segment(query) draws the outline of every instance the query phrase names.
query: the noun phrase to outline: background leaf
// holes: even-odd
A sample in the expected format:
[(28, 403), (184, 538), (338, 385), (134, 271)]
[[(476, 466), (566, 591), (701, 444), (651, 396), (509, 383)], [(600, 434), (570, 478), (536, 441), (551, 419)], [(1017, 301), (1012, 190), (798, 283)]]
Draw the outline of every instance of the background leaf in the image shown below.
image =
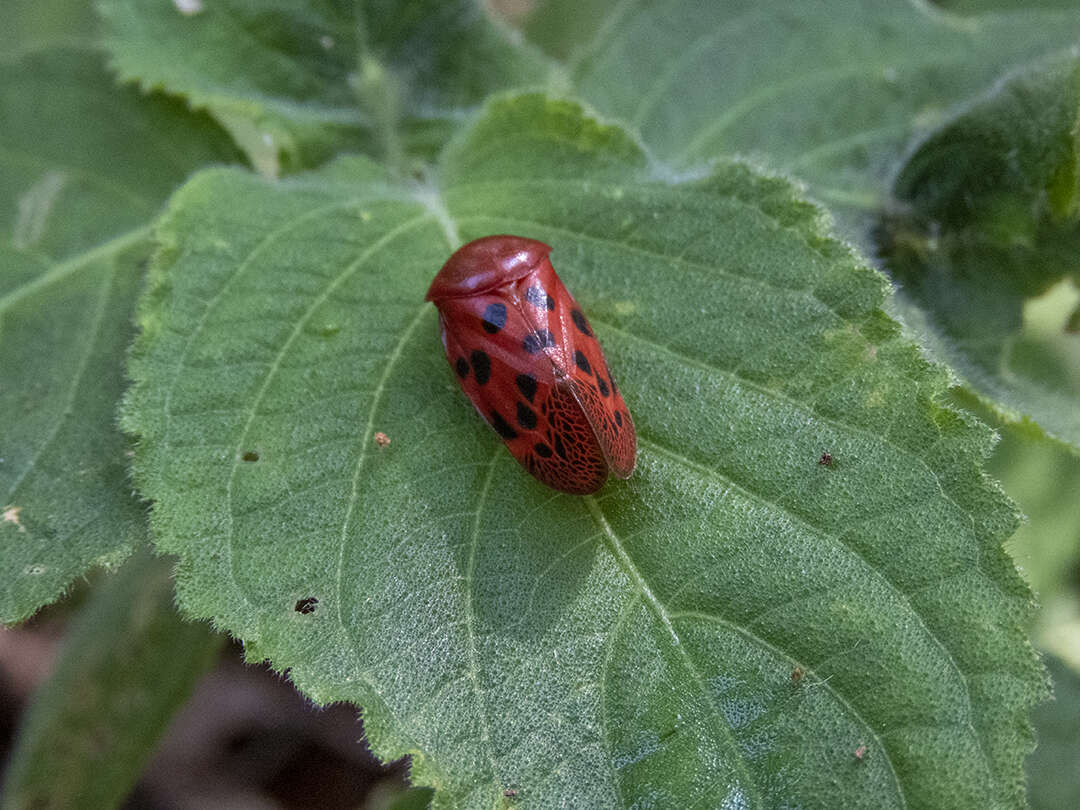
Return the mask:
[(1046, 8), (1055, 9), (1066, 8), (1071, 9), (1076, 7), (1072, 0), (928, 0), (932, 5), (942, 9), (962, 14), (981, 13), (991, 11), (1014, 11), (1026, 8)]
[(6, 0), (4, 7), (4, 24), (0, 28), (0, 58), (11, 59), (23, 54), (62, 47), (88, 48), (93, 45), (96, 34), (96, 19), (92, 5), (82, 0)]
[(432, 799), (433, 791), (429, 788), (410, 788), (387, 800), (385, 804), (373, 803), (369, 810), (427, 810)]
[(1080, 759), (1080, 677), (1056, 658), (1048, 657), (1046, 661), (1054, 683), (1054, 701), (1037, 708), (1034, 714), (1039, 742), (1035, 752), (1028, 760), (1027, 769), (1030, 779), (1030, 802), (1032, 810), (1069, 810), (1080, 804), (1080, 776), (1075, 765)]
[(0, 413), (4, 414), (0, 445), (0, 621), (20, 620), (55, 598), (90, 566), (118, 564), (144, 536), (145, 512), (132, 495), (126, 469), (128, 441), (114, 426), (116, 407), (125, 385), (122, 359), (133, 332), (131, 316), (141, 281), (141, 264), (151, 252), (147, 224), (172, 188), (198, 165), (237, 157), (223, 133), (207, 119), (193, 116), (172, 102), (143, 98), (131, 90), (118, 90), (95, 53), (62, 49), (28, 53), (0, 64), (0, 220), (8, 227), (0, 241)]
[(425, 0), (405, 3), (400, 0), (325, 0), (321, 2), (286, 3), (270, 0), (205, 2), (187, 14), (176, 4), (154, 0), (98, 0), (113, 65), (124, 79), (186, 97), (194, 106), (210, 110), (266, 173), (276, 174), (279, 160), (288, 168), (317, 164), (339, 150), (352, 149), (382, 156), (398, 165), (405, 150), (431, 156), (450, 133), (453, 123), (491, 91), (510, 86), (543, 82), (548, 68), (543, 59), (524, 45), (511, 43), (509, 35), (487, 14), (480, 0)]
[(204, 625), (182, 621), (173, 607), (172, 560), (152, 557), (144, 548), (102, 583), (71, 624), (52, 674), (38, 689), (26, 714), (6, 773), (0, 807), (9, 810), (58, 808), (95, 810), (119, 806), (134, 785), (157, 740), (202, 675), (214, 661), (224, 641)]
[[(1080, 457), (1066, 446), (1045, 437), (1039, 430), (1020, 426), (996, 424), (1002, 437), (987, 467), (1024, 513), (1025, 521), (1007, 546), (1036, 595), (1039, 605), (1032, 631), (1036, 646), (1060, 658), (1080, 673), (1080, 501), (1075, 497), (1080, 488)], [(972, 401), (968, 406), (980, 414), (987, 409)], [(974, 398), (968, 394), (960, 399), (966, 402)], [(994, 424), (993, 413), (986, 416)]]
[(575, 0), (548, 0), (528, 29), (542, 47), (554, 53), (572, 52), (568, 66), (571, 84), (597, 109), (634, 127), (658, 156), (680, 167), (694, 166), (726, 154), (745, 154), (809, 182), (811, 194), (828, 204), (848, 233), (864, 241), (868, 215), (883, 205), (889, 181), (911, 135), (943, 120), (954, 106), (981, 91), (1011, 67), (1074, 43), (1080, 35), (1080, 11), (1073, 2), (1066, 7), (1013, 3), (1014, 7), (964, 18), (939, 12), (929, 3), (900, 0), (818, 0), (814, 2), (677, 0), (670, 2), (639, 0), (610, 5), (599, 22), (597, 3), (587, 2), (579, 13)]
[(985, 403), (1013, 419), (1032, 418), (1053, 436), (1080, 450), (1080, 262), (1080, 146), (1076, 124), (1080, 115), (1080, 57), (1073, 53), (1010, 78), (977, 104), (925, 140), (909, 158), (893, 187), (900, 209), (882, 225), (881, 246), (891, 273), (900, 281), (907, 296), (927, 315), (926, 333), (936, 337), (935, 345)]
[[(1022, 761), (1032, 742), (1025, 712), (1046, 690), (1024, 635), (1031, 597), (1000, 545), (1016, 526), (1014, 511), (978, 470), (992, 438), (987, 429), (939, 403), (947, 382), (881, 311), (886, 283), (828, 235), (818, 213), (787, 185), (734, 163), (692, 183), (657, 178), (632, 138), (583, 115), (574, 104), (527, 96), (497, 102), (443, 158), (438, 188), (402, 186), (365, 159), (343, 159), (319, 171), (272, 184), (236, 170), (200, 173), (176, 195), (159, 229), (152, 291), (143, 303), (125, 424), (141, 437), (136, 463), (140, 489), (155, 501), (152, 522), (159, 545), (181, 556), (179, 591), (182, 606), (243, 638), (249, 658), (268, 657), (316, 701), (350, 700), (363, 706), (371, 745), (386, 760), (411, 753), (414, 781), (435, 787), (437, 807), (491, 807), (515, 789), (521, 806), (750, 805), (822, 807), (1021, 807)], [(438, 346), (435, 312), (421, 300), (434, 272), (461, 241), (502, 231), (549, 241), (561, 275), (589, 313), (641, 431), (639, 470), (589, 499), (557, 495), (523, 474), (460, 394)]]

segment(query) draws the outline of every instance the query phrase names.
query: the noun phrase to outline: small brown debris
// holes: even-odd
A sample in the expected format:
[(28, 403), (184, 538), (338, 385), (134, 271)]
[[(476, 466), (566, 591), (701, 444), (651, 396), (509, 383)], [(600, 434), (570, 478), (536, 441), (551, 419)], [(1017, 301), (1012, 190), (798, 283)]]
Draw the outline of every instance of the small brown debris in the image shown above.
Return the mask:
[(860, 744), (854, 753), (855, 758), (857, 762), (863, 762), (868, 754), (868, 747), (864, 744)]
[(12, 505), (4, 507), (3, 516), (3, 521), (7, 523), (11, 523), (18, 527), (19, 532), (25, 532), (25, 527), (21, 524), (19, 516), (22, 510), (22, 507)]
[(319, 601), (317, 597), (306, 597), (297, 601), (294, 608), (295, 611), (302, 614), (309, 614), (314, 612)]
[(509, 788), (503, 791), (503, 796), (507, 798), (516, 798), (520, 793), (515, 789)]
[(374, 442), (382, 449), (388, 446), (391, 442), (390, 438), (384, 432), (376, 432), (374, 435)]
[(834, 458), (831, 453), (826, 451), (822, 453), (818, 461), (818, 464), (824, 466), (831, 467), (834, 462)]
[(805, 672), (801, 666), (796, 666), (791, 674), (791, 679), (793, 684), (799, 684), (802, 680), (804, 678)]

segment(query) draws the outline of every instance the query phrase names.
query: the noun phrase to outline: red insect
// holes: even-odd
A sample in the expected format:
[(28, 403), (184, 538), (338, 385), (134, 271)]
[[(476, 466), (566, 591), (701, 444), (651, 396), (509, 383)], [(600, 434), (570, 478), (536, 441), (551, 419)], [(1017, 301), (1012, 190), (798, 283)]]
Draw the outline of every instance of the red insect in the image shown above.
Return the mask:
[(468, 397), (484, 419), (501, 436), (513, 456), (534, 476), (552, 488), (572, 494), (589, 494), (601, 488), (609, 473), (627, 479), (635, 467), (636, 436), (632, 419), (611, 376), (598, 341), (578, 304), (557, 276), (548, 257), (551, 248), (542, 242), (517, 236), (499, 235), (485, 237), (466, 244), (453, 254), (434, 279), (426, 297), (439, 309), (441, 337), (448, 359)]

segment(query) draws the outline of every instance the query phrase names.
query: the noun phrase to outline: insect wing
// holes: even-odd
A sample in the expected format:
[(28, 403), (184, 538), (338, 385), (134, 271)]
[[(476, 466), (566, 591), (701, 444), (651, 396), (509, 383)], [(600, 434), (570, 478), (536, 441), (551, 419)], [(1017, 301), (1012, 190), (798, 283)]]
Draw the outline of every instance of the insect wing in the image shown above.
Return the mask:
[(579, 495), (597, 491), (608, 475), (608, 466), (596, 436), (572, 393), (557, 381), (552, 355), (557, 348), (553, 334), (523, 317), (521, 301), (515, 296), (513, 284), (499, 290), (440, 302), (440, 323), (447, 355), (462, 387), (480, 414), (503, 440), (514, 457), (535, 477), (555, 489)]
[(582, 310), (558, 277), (550, 263), (545, 260), (530, 277), (521, 281), (522, 296), (527, 302), (523, 312), (537, 334), (550, 333), (554, 348), (547, 351), (556, 370), (556, 384), (575, 400), (592, 430), (612, 474), (619, 478), (629, 478), (636, 463), (636, 433), (628, 409), (610, 373), (601, 347)]

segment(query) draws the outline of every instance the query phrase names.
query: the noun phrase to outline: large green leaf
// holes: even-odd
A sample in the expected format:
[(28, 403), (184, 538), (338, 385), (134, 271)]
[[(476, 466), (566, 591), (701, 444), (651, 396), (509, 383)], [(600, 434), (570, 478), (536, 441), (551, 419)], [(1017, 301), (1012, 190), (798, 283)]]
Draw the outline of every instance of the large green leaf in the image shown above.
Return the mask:
[(513, 42), (477, 0), (310, 0), (301, 3), (276, 0), (220, 0), (185, 4), (145, 0), (98, 0), (112, 61), (123, 78), (187, 97), (196, 107), (208, 107), (264, 170), (275, 174), (280, 159), (288, 166), (313, 164), (342, 148), (361, 149), (399, 163), (403, 149), (429, 154), (449, 135), (451, 124), (495, 89), (545, 80), (547, 63), (527, 47)]
[(1080, 57), (1072, 54), (1010, 78), (938, 132), (927, 138), (907, 161), (893, 188), (900, 208), (881, 229), (881, 252), (907, 295), (926, 316), (925, 331), (936, 339), (935, 345), (986, 403), (1012, 418), (1032, 418), (1050, 434), (1080, 449), (1080, 192)]
[(0, 622), (20, 620), (51, 600), (92, 565), (118, 563), (145, 534), (145, 512), (132, 495), (126, 469), (129, 442), (114, 425), (115, 410), (124, 387), (123, 358), (132, 334), (132, 314), (142, 275), (140, 266), (150, 253), (148, 222), (171, 190), (196, 166), (235, 155), (223, 133), (207, 119), (192, 116), (178, 105), (116, 88), (97, 55), (81, 51), (47, 50), (0, 62), (0, 221), (8, 224), (0, 243), (0, 508)]
[(811, 193), (830, 205), (853, 235), (864, 222), (861, 214), (881, 207), (889, 179), (911, 135), (941, 120), (953, 106), (982, 90), (1007, 69), (1080, 39), (1080, 10), (1074, 2), (1063, 8), (1014, 3), (1016, 7), (964, 18), (943, 13), (929, 3), (906, 0), (819, 0), (793, 3), (788, 0), (633, 0), (609, 4), (607, 14), (598, 20), (596, 1), (548, 0), (528, 29), (540, 45), (555, 53), (572, 52), (568, 68), (573, 86), (601, 111), (632, 125), (659, 156), (680, 165), (692, 165), (734, 152), (758, 157), (771, 167), (790, 172), (811, 183)]
[(97, 810), (119, 806), (133, 786), (176, 709), (184, 703), (199, 676), (213, 663), (223, 641), (204, 625), (182, 621), (173, 606), (172, 561), (154, 557), (144, 548), (102, 584), (72, 623), (51, 676), (38, 688), (24, 718), (4, 781), (0, 809), (53, 808), (68, 810)]
[[(435, 787), (438, 807), (493, 807), (515, 790), (514, 806), (629, 807), (633, 806), (976, 807), (1022, 805), (1022, 758), (1032, 745), (1026, 711), (1046, 690), (1024, 634), (1030, 595), (1000, 545), (1017, 524), (1013, 510), (979, 470), (992, 436), (986, 428), (937, 403), (947, 381), (880, 311), (886, 283), (826, 233), (819, 214), (785, 183), (730, 164), (703, 179), (678, 183), (653, 175), (641, 150), (621, 130), (599, 124), (568, 103), (529, 96), (499, 101), (443, 159), (439, 188), (402, 187), (375, 164), (353, 158), (274, 184), (236, 170), (203, 172), (177, 193), (161, 226), (151, 292), (142, 306), (125, 424), (141, 436), (136, 463), (138, 485), (155, 503), (151, 522), (161, 548), (180, 555), (180, 604), (244, 639), (249, 658), (268, 657), (315, 700), (359, 703), (373, 748), (386, 759), (412, 754), (414, 781)], [(451, 250), (465, 240), (501, 231), (549, 241), (560, 274), (590, 313), (640, 430), (639, 470), (586, 499), (555, 494), (524, 474), (462, 396), (439, 347), (435, 311), (422, 300), (428, 283)]]

